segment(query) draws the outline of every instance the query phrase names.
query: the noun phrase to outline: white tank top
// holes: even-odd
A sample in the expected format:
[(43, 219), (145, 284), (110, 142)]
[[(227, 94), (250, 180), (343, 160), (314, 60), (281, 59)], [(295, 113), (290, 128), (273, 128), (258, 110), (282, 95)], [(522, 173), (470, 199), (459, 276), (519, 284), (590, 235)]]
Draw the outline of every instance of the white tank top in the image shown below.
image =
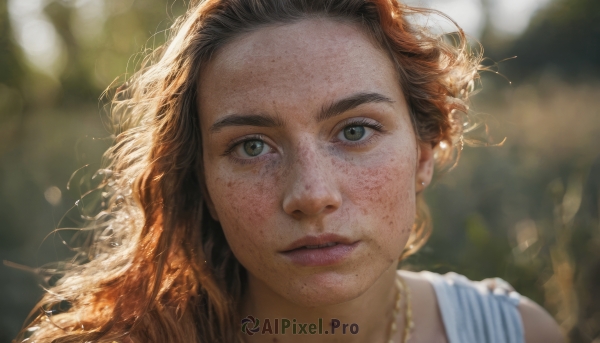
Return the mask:
[[(436, 294), (439, 307), (449, 343), (524, 343), (524, 334), (521, 316), (517, 307), (520, 301), (521, 295), (504, 287), (497, 287), (491, 291), (487, 284), (469, 280), (464, 276), (453, 272), (442, 275), (426, 271), (420, 273), (432, 284)], [(499, 278), (500, 283), (505, 282)]]

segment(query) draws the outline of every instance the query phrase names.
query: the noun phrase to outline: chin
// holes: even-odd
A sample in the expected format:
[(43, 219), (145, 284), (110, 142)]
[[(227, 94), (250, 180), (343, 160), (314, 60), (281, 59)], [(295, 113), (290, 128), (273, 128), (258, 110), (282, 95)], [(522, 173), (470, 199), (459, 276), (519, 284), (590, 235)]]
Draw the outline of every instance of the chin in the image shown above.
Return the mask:
[(304, 307), (319, 307), (340, 304), (355, 299), (369, 289), (376, 280), (364, 275), (357, 271), (354, 271), (347, 274), (342, 274), (338, 272), (322, 272), (296, 278), (289, 283), (291, 287), (285, 290), (284, 296), (291, 302)]

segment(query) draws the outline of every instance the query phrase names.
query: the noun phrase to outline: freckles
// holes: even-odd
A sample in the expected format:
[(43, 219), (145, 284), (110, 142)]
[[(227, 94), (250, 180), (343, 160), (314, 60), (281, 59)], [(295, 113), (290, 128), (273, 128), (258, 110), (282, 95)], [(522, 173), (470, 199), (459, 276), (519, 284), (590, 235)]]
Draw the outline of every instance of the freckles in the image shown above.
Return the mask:
[(230, 222), (234, 223), (233, 227), (236, 231), (239, 230), (238, 222), (243, 222), (248, 219), (249, 215), (252, 211), (252, 206), (249, 206), (249, 196), (252, 194), (251, 189), (243, 185), (243, 182), (235, 180), (233, 181), (228, 181), (222, 194), (219, 205), (218, 211), (224, 212), (223, 225)]
[[(386, 208), (396, 202), (392, 199), (396, 197), (397, 189), (397, 184), (401, 182), (398, 177), (403, 178), (396, 172), (395, 168), (378, 167), (376, 168), (361, 168), (360, 172), (356, 173), (351, 173), (345, 172), (344, 184), (347, 185), (349, 196), (362, 203), (367, 203), (371, 204), (368, 208), (362, 207), (363, 210), (373, 211), (382, 210), (381, 205), (387, 204)], [(394, 173), (397, 174), (395, 179)]]
[(217, 212), (224, 214), (221, 223), (224, 229), (234, 233), (242, 240), (246, 240), (249, 244), (254, 245), (272, 235), (272, 220), (277, 217), (278, 205), (278, 189), (280, 176), (277, 167), (277, 162), (273, 161), (265, 164), (259, 168), (242, 174), (230, 174), (222, 177), (220, 181), (216, 182), (215, 193), (220, 195)]
[(386, 254), (385, 260), (392, 264), (395, 258), (396, 245), (405, 240), (414, 220), (415, 210), (415, 202), (412, 195), (414, 179), (414, 170), (411, 155), (403, 151), (394, 151), (392, 158), (390, 153), (381, 157), (376, 156), (362, 166), (338, 160), (332, 159), (332, 164), (336, 170), (340, 171), (340, 182), (345, 194), (356, 207), (361, 216), (368, 217), (370, 230), (377, 233), (380, 238), (376, 243), (380, 247), (379, 251), (388, 251), (395, 256)]

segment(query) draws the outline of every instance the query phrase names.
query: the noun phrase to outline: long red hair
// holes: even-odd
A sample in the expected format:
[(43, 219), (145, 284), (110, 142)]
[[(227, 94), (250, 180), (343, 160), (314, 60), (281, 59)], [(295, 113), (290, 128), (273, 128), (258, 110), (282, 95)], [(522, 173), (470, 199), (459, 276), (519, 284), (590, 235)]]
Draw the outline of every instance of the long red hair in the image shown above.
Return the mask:
[[(452, 37), (433, 34), (410, 17), (430, 14), (434, 11), (409, 7), (393, 0), (208, 0), (193, 2), (186, 14), (174, 24), (169, 42), (154, 52), (134, 77), (116, 91), (111, 108), (116, 140), (106, 154), (107, 161), (102, 187), (107, 200), (102, 211), (86, 228), (92, 234), (90, 243), (64, 275), (46, 294), (38, 306), (44, 310), (28, 324), (17, 340), (28, 338), (34, 342), (237, 342), (237, 309), (244, 290), (245, 270), (233, 256), (218, 222), (212, 219), (204, 202), (206, 191), (203, 175), (201, 135), (197, 105), (197, 85), (202, 76), (202, 68), (218, 49), (240, 34), (273, 24), (293, 22), (309, 17), (322, 17), (354, 23), (364, 29), (395, 63), (399, 82), (407, 100), (418, 139), (436, 146), (438, 162), (449, 162), (460, 140), (468, 98), (478, 71), (480, 56), (469, 49), (463, 32), (459, 29)], [(403, 256), (412, 254), (426, 241), (429, 231), (426, 206), (421, 204), (413, 232)]]

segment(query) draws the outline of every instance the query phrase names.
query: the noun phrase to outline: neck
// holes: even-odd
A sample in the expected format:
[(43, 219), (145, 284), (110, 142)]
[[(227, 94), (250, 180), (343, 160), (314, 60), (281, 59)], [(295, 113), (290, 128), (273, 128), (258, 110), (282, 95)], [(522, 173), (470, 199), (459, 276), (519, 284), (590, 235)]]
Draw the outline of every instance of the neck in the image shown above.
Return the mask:
[[(295, 304), (273, 291), (261, 281), (249, 274), (248, 287), (240, 308), (240, 317), (245, 318), (250, 315), (259, 320), (259, 332), (251, 336), (243, 334), (243, 341), (248, 343), (277, 342), (285, 343), (304, 342), (308, 341), (317, 343), (336, 342), (387, 342), (397, 293), (395, 285), (396, 271), (395, 265), (391, 265), (370, 288), (359, 296), (343, 303), (318, 307), (306, 307)], [(403, 323), (403, 316), (401, 312), (396, 322)], [(288, 326), (283, 334), (283, 326)], [(294, 335), (294, 324), (297, 329)], [(248, 324), (250, 328), (255, 324)], [(265, 323), (269, 318), (269, 324)]]

